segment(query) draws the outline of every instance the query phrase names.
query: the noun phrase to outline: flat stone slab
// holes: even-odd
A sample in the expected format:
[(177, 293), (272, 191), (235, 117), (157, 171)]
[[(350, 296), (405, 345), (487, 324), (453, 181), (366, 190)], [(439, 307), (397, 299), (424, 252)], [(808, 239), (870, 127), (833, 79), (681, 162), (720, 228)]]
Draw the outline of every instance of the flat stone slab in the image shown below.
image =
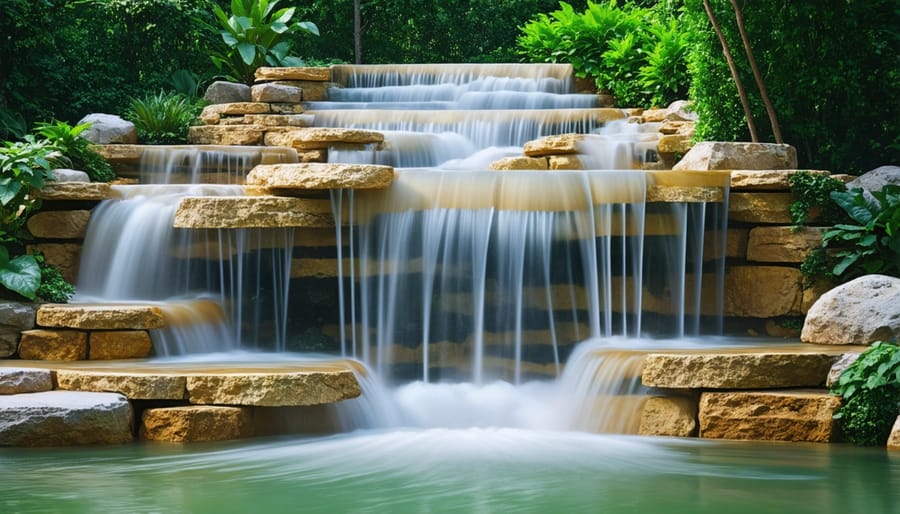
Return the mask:
[(380, 143), (384, 141), (384, 135), (380, 132), (358, 129), (322, 127), (293, 128), (285, 131), (270, 132), (265, 135), (265, 145), (270, 146), (279, 146), (292, 147), (299, 150), (325, 148), (337, 144), (353, 144), (360, 145)]
[(682, 389), (760, 389), (794, 387), (815, 387), (824, 385), (831, 366), (840, 355), (840, 351), (771, 351), (669, 354), (665, 353), (655, 353), (647, 356), (642, 376), (643, 384), (650, 387)]
[(58, 388), (63, 390), (105, 392), (114, 392), (119, 393), (130, 399), (143, 400), (183, 400), (186, 396), (186, 377), (178, 374), (161, 374), (126, 372), (106, 371), (69, 370), (60, 369), (56, 372)]
[(306, 406), (333, 403), (357, 397), (361, 394), (360, 385), (351, 371), (305, 371), (286, 373), (263, 373), (198, 375), (190, 376), (187, 380), (188, 400), (193, 404), (247, 405), (254, 406)]
[(162, 309), (157, 305), (123, 304), (44, 304), (37, 310), (37, 322), (38, 326), (81, 329), (116, 330), (128, 329), (141, 330), (162, 328), (166, 326)]
[(174, 228), (277, 228), (282, 227), (327, 228), (334, 227), (334, 221), (329, 200), (268, 196), (244, 196), (224, 197), (185, 197), (180, 203), (174, 218)]
[(785, 191), (790, 189), (790, 176), (801, 171), (814, 175), (830, 175), (830, 172), (819, 170), (731, 170), (731, 189), (737, 191), (748, 191), (752, 190), (769, 191)]
[(764, 192), (736, 192), (729, 195), (729, 208), (728, 217), (729, 221), (735, 221), (751, 223), (784, 225), (791, 224), (790, 205), (793, 201), (792, 193)]
[(91, 212), (87, 210), (74, 210), (70, 211), (40, 211), (29, 218), (26, 225), (30, 233), (37, 238), (58, 239), (83, 239), (86, 234)]
[(300, 163), (259, 165), (251, 170), (246, 179), (246, 185), (260, 186), (276, 192), (341, 189), (383, 189), (390, 186), (394, 178), (394, 169), (390, 166), (359, 164)]
[(139, 431), (141, 439), (154, 441), (173, 442), (198, 442), (231, 440), (253, 436), (252, 412), (250, 407), (237, 407), (196, 405), (194, 406), (185, 406), (147, 409), (143, 412)]
[(66, 329), (62, 330), (34, 329), (22, 332), (18, 351), (20, 359), (33, 360), (83, 360), (87, 358), (87, 348), (88, 334), (82, 331)]
[(256, 82), (283, 80), (314, 81), (321, 82), (326, 82), (331, 80), (331, 69), (324, 67), (258, 67), (255, 73), (255, 78)]
[(36, 193), (36, 196), (44, 200), (53, 200), (57, 201), (68, 200), (76, 200), (99, 201), (111, 198), (112, 197), (110, 184), (94, 182), (89, 183), (81, 182), (48, 182), (41, 190)]
[(24, 446), (28, 447), (109, 444), (121, 444), (132, 440), (132, 407), (124, 396), (113, 393), (76, 392), (68, 391), (49, 391), (35, 393), (0, 396), (0, 446)]
[(831, 442), (836, 433), (836, 423), (833, 417), (840, 405), (840, 398), (823, 391), (792, 391), (740, 392), (706, 392), (701, 395), (699, 407), (700, 438), (779, 441)]
[(49, 391), (53, 389), (51, 371), (44, 369), (20, 368), (0, 368), (0, 395), (6, 395)]
[(822, 227), (804, 227), (799, 229), (789, 226), (779, 226), (777, 227), (755, 227), (749, 231), (747, 252), (746, 257), (748, 261), (779, 263), (801, 263), (811, 251), (821, 245), (823, 235), (826, 229)]

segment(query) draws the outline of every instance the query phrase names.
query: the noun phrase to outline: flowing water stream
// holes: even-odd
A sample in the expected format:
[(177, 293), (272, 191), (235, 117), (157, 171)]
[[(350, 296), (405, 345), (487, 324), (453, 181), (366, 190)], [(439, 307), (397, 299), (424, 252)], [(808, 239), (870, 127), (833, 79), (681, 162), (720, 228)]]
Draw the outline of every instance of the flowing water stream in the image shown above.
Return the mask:
[[(635, 431), (645, 392), (638, 375), (647, 349), (735, 344), (696, 336), (719, 333), (726, 205), (722, 203), (645, 203), (650, 177), (630, 168), (648, 156), (648, 128), (611, 120), (591, 95), (570, 95), (570, 70), (557, 66), (457, 67), (336, 67), (334, 77), (346, 87), (330, 92), (330, 101), (307, 105), (319, 126), (350, 126), (385, 131), (387, 143), (362, 150), (330, 150), (332, 161), (387, 163), (399, 168), (395, 185), (383, 192), (334, 192), (332, 198), (337, 224), (338, 296), (340, 352), (365, 364), (362, 398), (337, 405), (332, 413), (345, 434), (192, 446), (134, 445), (117, 449), (32, 451), (0, 450), (0, 506), (3, 512), (246, 512), (251, 510), (317, 512), (794, 512), (799, 513), (896, 512), (900, 465), (882, 452), (824, 446), (721, 443), (625, 437)], [(85, 245), (77, 301), (161, 303), (173, 326), (152, 336), (160, 363), (206, 358), (214, 362), (308, 358), (285, 352), (295, 337), (288, 322), (294, 315), (290, 275), (295, 237), (294, 230), (172, 230), (173, 209), (185, 195), (240, 195), (240, 185), (201, 185), (196, 181), (236, 184), (260, 158), (253, 150), (213, 150), (201, 156), (180, 148), (147, 154), (142, 181), (168, 185), (121, 186), (118, 199), (103, 203), (93, 214)], [(596, 169), (588, 172), (485, 172), (488, 162), (521, 152), (522, 144), (542, 136), (568, 132), (587, 133), (582, 156)]]

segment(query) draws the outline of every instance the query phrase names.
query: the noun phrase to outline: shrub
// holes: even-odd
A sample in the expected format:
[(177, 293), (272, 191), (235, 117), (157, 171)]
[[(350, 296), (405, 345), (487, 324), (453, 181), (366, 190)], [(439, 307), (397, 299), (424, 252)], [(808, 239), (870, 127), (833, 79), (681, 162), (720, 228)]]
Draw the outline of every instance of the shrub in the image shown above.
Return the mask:
[(895, 343), (875, 342), (856, 361), (843, 371), (838, 380), (831, 388), (831, 393), (842, 396), (842, 405), (835, 416), (842, 428), (846, 439), (854, 444), (867, 446), (884, 445), (891, 431), (892, 425), (900, 412), (900, 348)]
[(885, 185), (881, 191), (868, 192), (858, 188), (847, 191), (831, 192), (831, 197), (847, 214), (852, 222), (835, 225), (823, 235), (823, 248), (833, 248), (836, 252), (827, 255), (836, 262), (832, 270), (833, 275), (845, 281), (867, 274), (882, 274), (900, 277), (900, 185)]
[(291, 55), (293, 43), (292, 34), (300, 32), (319, 34), (316, 24), (306, 21), (292, 21), (296, 8), (292, 7), (275, 10), (279, 0), (232, 0), (230, 17), (219, 5), (213, 4), (213, 11), (220, 25), (218, 32), (221, 36), (225, 48), (212, 54), (212, 61), (227, 79), (253, 85), (255, 70), (261, 66), (302, 66), (304, 61)]
[(124, 117), (135, 124), (140, 142), (148, 144), (177, 144), (186, 142), (189, 128), (199, 114), (201, 107), (199, 101), (192, 101), (183, 94), (160, 91), (159, 93), (141, 98), (132, 99), (129, 107)]
[(36, 297), (49, 302), (58, 303), (67, 303), (71, 297), (75, 292), (75, 287), (64, 278), (57, 267), (47, 263), (42, 253), (35, 252), (31, 255), (39, 267), (40, 271), (40, 284), (35, 293)]
[(571, 63), (577, 76), (594, 78), (598, 89), (614, 94), (619, 105), (665, 105), (686, 96), (689, 83), (686, 59), (689, 40), (680, 23), (680, 15), (660, 3), (657, 8), (646, 8), (630, 3), (619, 6), (617, 0), (610, 0), (604, 3), (587, 2), (586, 10), (579, 13), (568, 3), (560, 2), (560, 9), (547, 14), (541, 14), (521, 28), (522, 33), (517, 41), (521, 55), (533, 62), (556, 62)]
[(108, 182), (116, 178), (115, 173), (109, 163), (92, 149), (92, 143), (79, 135), (92, 125), (87, 123), (73, 126), (65, 122), (57, 121), (53, 123), (38, 123), (35, 127), (35, 132), (43, 137), (68, 160), (71, 167), (84, 171), (95, 182)]
[(806, 171), (800, 171), (790, 175), (789, 180), (790, 188), (794, 199), (789, 208), (793, 225), (798, 227), (806, 225), (810, 214), (814, 212), (818, 214), (818, 220), (824, 224), (832, 224), (847, 221), (847, 217), (845, 213), (832, 199), (830, 195), (834, 192), (846, 191), (846, 185), (841, 181), (829, 175), (813, 174)]

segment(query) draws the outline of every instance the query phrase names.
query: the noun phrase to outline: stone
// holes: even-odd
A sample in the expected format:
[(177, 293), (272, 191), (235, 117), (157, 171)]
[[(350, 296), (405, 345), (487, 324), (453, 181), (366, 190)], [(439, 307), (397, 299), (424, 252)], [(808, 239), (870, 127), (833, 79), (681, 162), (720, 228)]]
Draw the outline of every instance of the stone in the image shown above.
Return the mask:
[(750, 230), (746, 257), (748, 261), (778, 263), (801, 263), (812, 250), (820, 246), (822, 242), (822, 237), (826, 229), (821, 227), (805, 227), (797, 229), (793, 227), (784, 226), (780, 227), (756, 227)]
[(91, 212), (87, 210), (73, 210), (71, 211), (39, 211), (28, 219), (26, 226), (33, 237), (51, 239), (84, 239), (90, 218)]
[(747, 266), (736, 265), (728, 267), (726, 271), (724, 293), (724, 315), (729, 316), (767, 318), (801, 314), (802, 290), (802, 273), (796, 268), (777, 266)]
[(208, 375), (195, 375), (187, 378), (188, 401), (193, 404), (213, 404), (267, 406), (304, 406), (333, 403), (357, 397), (361, 394), (360, 386), (351, 370), (338, 371), (309, 371), (278, 373), (251, 373)]
[(693, 144), (692, 140), (690, 135), (668, 134), (660, 137), (658, 144), (658, 153), (683, 154), (689, 151)]
[(83, 360), (87, 358), (87, 333), (73, 330), (58, 330), (34, 329), (22, 332), (18, 351), (20, 359), (33, 360), (60, 360), (64, 361)]
[(746, 392), (705, 392), (701, 394), (699, 410), (700, 438), (808, 442), (831, 442), (836, 434), (836, 423), (833, 417), (840, 405), (840, 398), (823, 391), (786, 391)]
[(79, 125), (86, 123), (91, 123), (91, 127), (83, 131), (80, 136), (96, 144), (135, 144), (137, 141), (137, 132), (134, 124), (116, 115), (97, 113), (86, 115), (76, 123)]
[(671, 354), (655, 353), (647, 355), (642, 375), (642, 381), (645, 386), (678, 389), (742, 389), (800, 387), (818, 387), (825, 383), (828, 373), (838, 354), (826, 352), (797, 352), (757, 351), (750, 353), (733, 353)]
[(0, 446), (41, 447), (79, 445), (120, 444), (132, 441), (132, 408), (128, 401), (120, 394), (61, 391), (48, 391), (35, 393), (0, 396)]
[(292, 103), (299, 103), (303, 101), (302, 89), (295, 86), (267, 83), (252, 85), (251, 92), (251, 98), (253, 102)]
[(576, 155), (555, 155), (547, 157), (548, 163), (548, 168), (552, 170), (580, 170), (585, 168), (580, 158)]
[(302, 104), (288, 103), (273, 103), (269, 104), (272, 114), (284, 114), (288, 115), (293, 114), (299, 114), (303, 113), (305, 109)]
[(899, 415), (893, 426), (887, 442), (887, 449), (892, 450), (900, 450), (900, 417)]
[(86, 183), (90, 182), (90, 178), (86, 172), (78, 170), (63, 168), (58, 168), (51, 171), (55, 181), (60, 182), (79, 182)]
[(270, 132), (265, 135), (265, 146), (281, 146), (292, 147), (299, 150), (303, 150), (320, 148), (325, 149), (338, 143), (351, 144), (367, 144), (380, 143), (384, 141), (384, 135), (379, 132), (358, 129), (319, 127), (307, 127), (278, 132)]
[(51, 182), (45, 184), (44, 188), (37, 192), (36, 196), (44, 200), (63, 201), (73, 200), (78, 201), (99, 201), (111, 198), (111, 189), (110, 184), (93, 182), (89, 183), (81, 182)]
[(529, 157), (539, 157), (552, 155), (573, 154), (580, 152), (578, 144), (586, 138), (583, 134), (562, 134), (560, 135), (548, 136), (537, 140), (526, 142), (524, 146), (524, 154)]
[(203, 98), (212, 105), (219, 104), (242, 103), (251, 101), (251, 93), (250, 86), (244, 84), (225, 81), (214, 81), (206, 90)]
[(851, 365), (856, 361), (861, 354), (861, 352), (849, 352), (841, 355), (835, 363), (831, 367), (828, 374), (825, 385), (829, 388), (837, 382), (841, 374)]
[(645, 402), (638, 431), (639, 435), (690, 437), (696, 435), (697, 427), (697, 413), (698, 407), (696, 398), (682, 397), (651, 397)]
[(692, 109), (691, 102), (684, 100), (678, 100), (671, 103), (665, 110), (665, 115), (664, 119), (668, 121), (696, 121), (699, 119), (699, 115)]
[(39, 307), (37, 313), (37, 324), (46, 327), (58, 327), (91, 330), (149, 329), (162, 328), (166, 325), (161, 308), (157, 305), (123, 304), (45, 304)]
[(89, 350), (88, 354), (90, 360), (104, 360), (123, 359), (144, 358), (149, 357), (152, 351), (152, 343), (149, 333), (143, 330), (128, 330), (126, 331), (96, 331), (91, 333), (89, 337)]
[(728, 218), (730, 222), (736, 221), (759, 224), (790, 224), (792, 220), (790, 214), (790, 205), (793, 201), (792, 193), (768, 193), (736, 192), (729, 195), (729, 205)]
[(188, 139), (191, 144), (202, 145), (206, 144), (213, 145), (248, 146), (260, 145), (263, 140), (264, 129), (253, 126), (246, 126), (209, 125), (205, 126), (194, 126), (189, 128)]
[(847, 188), (861, 188), (870, 191), (879, 191), (887, 184), (900, 185), (900, 167), (896, 166), (882, 166), (863, 174), (847, 183)]
[(795, 147), (784, 144), (733, 142), (709, 142), (705, 141), (696, 143), (686, 155), (674, 166), (673, 170), (760, 170), (791, 169), (797, 169), (797, 156)]
[(647, 187), (646, 199), (647, 203), (658, 202), (674, 202), (678, 203), (687, 202), (722, 202), (725, 198), (725, 193), (724, 189), (720, 187), (700, 186), (660, 186), (652, 185)]
[(185, 197), (180, 203), (174, 217), (174, 228), (273, 228), (286, 227), (325, 228), (334, 227), (334, 219), (331, 209), (330, 200), (267, 196), (242, 196), (240, 197)]
[(2, 301), (0, 304), (0, 358), (14, 355), (18, 348), (20, 332), (34, 328), (35, 324), (35, 313), (36, 309), (34, 304), (10, 301)]
[(821, 296), (809, 310), (801, 334), (801, 340), (806, 343), (823, 344), (857, 344), (866, 345), (876, 341), (893, 339), (900, 337), (900, 278), (881, 275), (865, 275), (834, 288)]
[(6, 368), (0, 367), (0, 395), (6, 395), (49, 391), (53, 389), (52, 378), (50, 370), (29, 368)]
[(506, 157), (493, 162), (489, 165), (489, 169), (498, 171), (517, 170), (548, 170), (548, 162), (546, 157), (534, 157), (520, 156), (518, 157)]
[(82, 248), (82, 244), (70, 243), (40, 243), (26, 245), (26, 249), (28, 253), (32, 253), (39, 252), (43, 254), (46, 262), (51, 265), (56, 266), (65, 280), (73, 284), (77, 282), (78, 273)]
[(732, 191), (748, 191), (752, 190), (765, 191), (790, 191), (790, 176), (800, 171), (813, 175), (826, 176), (831, 174), (827, 171), (815, 170), (731, 170), (731, 187)]
[(256, 82), (283, 80), (316, 81), (326, 82), (331, 80), (331, 70), (326, 67), (259, 67), (255, 73)]
[(656, 109), (647, 109), (643, 111), (640, 115), (644, 123), (652, 123), (661, 122), (665, 120), (666, 114), (666, 109), (654, 108)]
[(130, 399), (141, 400), (183, 400), (186, 396), (186, 377), (181, 375), (160, 373), (87, 370), (60, 369), (56, 371), (58, 389), (62, 390), (83, 391), (96, 391), (115, 392), (121, 394)]
[(217, 104), (205, 106), (199, 117), (202, 122), (207, 125), (217, 125), (224, 116), (241, 116), (249, 114), (267, 114), (272, 112), (270, 105), (266, 103), (250, 102), (237, 102), (233, 103)]
[(686, 121), (666, 120), (659, 126), (658, 133), (665, 135), (672, 135), (693, 136), (695, 129), (695, 123), (692, 121)]
[(139, 434), (141, 439), (153, 441), (170, 442), (196, 442), (221, 441), (245, 438), (253, 435), (252, 413), (248, 407), (209, 406), (202, 405), (156, 408), (147, 409), (143, 412)]
[(246, 184), (264, 187), (281, 193), (286, 191), (299, 190), (362, 189), (383, 189), (390, 186), (394, 178), (394, 169), (390, 166), (358, 164), (300, 163), (259, 165), (251, 170), (246, 179)]
[(307, 114), (260, 114), (256, 115), (244, 115), (244, 123), (252, 125), (271, 127), (309, 127), (313, 125), (315, 116)]

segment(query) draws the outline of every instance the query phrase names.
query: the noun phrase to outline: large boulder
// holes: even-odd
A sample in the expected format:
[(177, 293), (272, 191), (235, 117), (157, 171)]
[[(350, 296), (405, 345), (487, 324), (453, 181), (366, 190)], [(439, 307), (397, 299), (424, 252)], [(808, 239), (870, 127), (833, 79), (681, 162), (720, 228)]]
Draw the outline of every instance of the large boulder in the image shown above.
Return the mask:
[(134, 124), (116, 115), (97, 113), (86, 115), (77, 124), (92, 123), (91, 127), (81, 133), (81, 136), (96, 144), (135, 144), (137, 141), (137, 132)]
[(784, 144), (733, 142), (707, 142), (696, 143), (686, 155), (674, 166), (672, 170), (764, 170), (795, 169), (797, 165), (797, 155), (795, 147)]
[(211, 104), (224, 104), (242, 102), (251, 102), (251, 87), (245, 84), (222, 81), (214, 81), (207, 89), (203, 98)]
[(0, 446), (56, 446), (102, 444), (119, 444), (132, 440), (132, 407), (124, 396), (114, 393), (75, 392), (69, 391), (48, 391), (35, 393), (0, 396)]
[(900, 185), (900, 167), (896, 166), (881, 166), (862, 175), (847, 183), (847, 188), (861, 188), (870, 191), (879, 191), (887, 184)]
[(900, 337), (900, 278), (881, 275), (866, 275), (839, 286), (822, 295), (809, 310), (801, 334), (801, 340), (806, 343), (823, 344), (869, 344), (876, 341)]

